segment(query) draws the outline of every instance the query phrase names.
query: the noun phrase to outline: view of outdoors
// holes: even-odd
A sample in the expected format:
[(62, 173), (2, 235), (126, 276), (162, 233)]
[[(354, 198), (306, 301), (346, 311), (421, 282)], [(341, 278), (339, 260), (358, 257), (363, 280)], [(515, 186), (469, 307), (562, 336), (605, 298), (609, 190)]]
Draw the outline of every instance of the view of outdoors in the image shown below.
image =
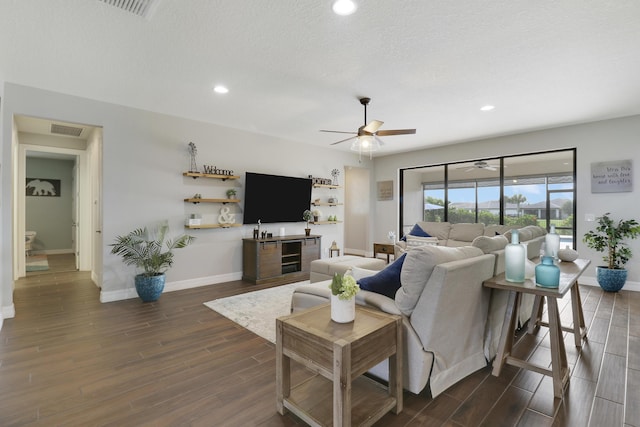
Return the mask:
[[(403, 201), (408, 201), (400, 208), (403, 215), (403, 229), (417, 220), (480, 223), (488, 224), (525, 225), (537, 225), (549, 229), (550, 224), (554, 224), (564, 243), (571, 244), (574, 230), (574, 196), (573, 149), (564, 151), (506, 158), (403, 170)], [(410, 196), (420, 190), (421, 206)], [(421, 218), (416, 218), (417, 209), (421, 210)], [(501, 187), (500, 168), (504, 171)], [(501, 207), (501, 193), (503, 202)]]

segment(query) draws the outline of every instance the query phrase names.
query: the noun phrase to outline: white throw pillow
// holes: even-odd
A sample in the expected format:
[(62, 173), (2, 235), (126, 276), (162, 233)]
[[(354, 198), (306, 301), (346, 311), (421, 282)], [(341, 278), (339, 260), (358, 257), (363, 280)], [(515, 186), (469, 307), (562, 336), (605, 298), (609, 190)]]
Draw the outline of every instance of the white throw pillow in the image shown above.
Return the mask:
[(352, 275), (356, 281), (357, 281), (363, 278), (372, 276), (378, 273), (379, 273), (379, 271), (366, 269), (355, 266), (353, 266), (350, 270)]
[(426, 246), (438, 246), (438, 237), (421, 237), (410, 235), (406, 235), (406, 244), (408, 249), (415, 247)]

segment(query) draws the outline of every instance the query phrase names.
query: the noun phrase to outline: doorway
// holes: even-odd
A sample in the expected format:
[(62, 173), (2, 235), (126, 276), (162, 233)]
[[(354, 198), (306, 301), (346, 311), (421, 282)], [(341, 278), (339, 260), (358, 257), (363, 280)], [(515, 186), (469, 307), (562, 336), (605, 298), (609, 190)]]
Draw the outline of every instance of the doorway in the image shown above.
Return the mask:
[[(16, 116), (14, 134), (14, 189), (13, 262), (14, 280), (27, 275), (27, 255), (40, 255), (40, 270), (36, 267), (37, 275), (69, 270), (91, 271), (93, 278), (97, 259), (95, 246), (101, 244), (95, 237), (94, 230), (102, 228), (94, 222), (95, 210), (101, 206), (99, 198), (100, 179), (99, 170), (102, 135), (102, 128), (22, 116)], [(56, 178), (56, 167), (62, 170), (60, 177)], [(29, 243), (28, 234), (36, 237)], [(67, 133), (80, 131), (72, 137)], [(49, 222), (47, 214), (52, 214)], [(34, 181), (30, 187), (28, 181)]]
[(372, 256), (372, 245), (370, 237), (371, 200), (370, 195), (370, 169), (353, 167), (347, 167), (345, 171), (345, 231), (344, 254), (349, 254), (363, 256)]

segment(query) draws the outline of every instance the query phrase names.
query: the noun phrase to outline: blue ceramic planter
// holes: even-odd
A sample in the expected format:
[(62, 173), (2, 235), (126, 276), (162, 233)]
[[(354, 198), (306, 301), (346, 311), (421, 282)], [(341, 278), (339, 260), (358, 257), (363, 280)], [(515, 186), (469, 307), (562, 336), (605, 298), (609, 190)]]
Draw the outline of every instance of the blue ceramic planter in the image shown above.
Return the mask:
[(602, 289), (608, 292), (617, 292), (622, 289), (626, 281), (627, 277), (627, 269), (610, 269), (604, 266), (598, 266), (596, 269), (597, 276), (597, 280)]
[(164, 288), (166, 275), (164, 274), (153, 276), (147, 276), (140, 274), (135, 276), (135, 285), (137, 293), (143, 302), (152, 302), (158, 300), (162, 293)]

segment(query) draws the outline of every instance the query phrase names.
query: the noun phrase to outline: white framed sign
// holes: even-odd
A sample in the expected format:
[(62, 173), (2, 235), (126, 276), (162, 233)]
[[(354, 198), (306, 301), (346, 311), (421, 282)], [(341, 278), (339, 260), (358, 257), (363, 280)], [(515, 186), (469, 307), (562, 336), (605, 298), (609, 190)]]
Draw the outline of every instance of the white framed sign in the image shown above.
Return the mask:
[(599, 162), (591, 163), (591, 193), (629, 192), (633, 191), (633, 175), (632, 160), (621, 160), (619, 161)]

